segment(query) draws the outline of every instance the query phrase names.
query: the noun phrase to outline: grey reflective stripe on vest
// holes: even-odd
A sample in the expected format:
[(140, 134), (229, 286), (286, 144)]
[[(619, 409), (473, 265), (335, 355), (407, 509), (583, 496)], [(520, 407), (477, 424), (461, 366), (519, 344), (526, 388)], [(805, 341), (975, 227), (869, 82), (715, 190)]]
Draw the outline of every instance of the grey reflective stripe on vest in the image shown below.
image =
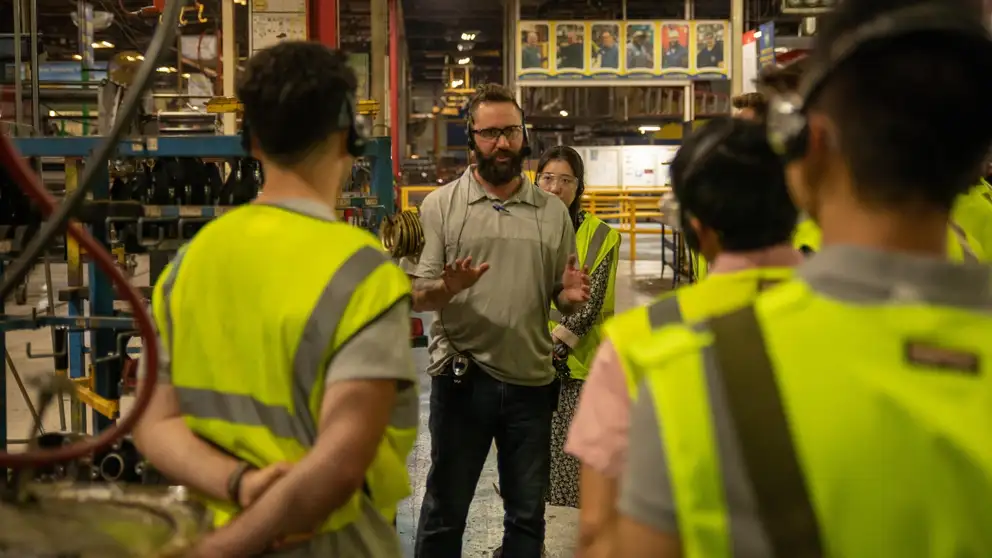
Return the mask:
[(165, 332), (167, 341), (167, 346), (160, 347), (159, 369), (158, 374), (160, 380), (171, 380), (171, 357), (173, 342), (173, 319), (171, 307), (171, 296), (176, 284), (179, 267), (189, 244), (185, 244), (179, 248), (171, 264), (168, 275), (163, 279), (162, 297), (159, 302), (164, 305)]
[(606, 222), (600, 222), (595, 230), (588, 246), (583, 264), (587, 271), (591, 272), (600, 251), (611, 231), (611, 227)]
[(294, 413), (282, 406), (268, 405), (248, 395), (227, 393), (221, 391), (183, 387), (175, 387), (183, 414), (204, 419), (217, 419), (240, 425), (265, 427), (275, 436), (294, 439), (306, 446), (312, 445), (316, 438), (317, 428), (309, 407), (312, 390), (316, 387), (328, 346), (332, 341), (354, 292), (367, 277), (388, 260), (384, 254), (371, 247), (364, 247), (348, 258), (331, 278), (317, 302), (303, 331), (295, 356), (292, 400)]
[(549, 318), (551, 322), (557, 323), (561, 323), (563, 316), (556, 308), (551, 308), (549, 314)]
[(962, 227), (950, 220), (949, 225), (954, 233), (963, 251), (964, 257), (964, 262), (969, 263), (978, 263), (979, 261), (971, 246), (966, 234)]
[(666, 325), (671, 325), (683, 322), (678, 297), (673, 295), (656, 301), (650, 304), (647, 309), (649, 325), (651, 329), (656, 329)]
[(308, 435), (306, 441), (309, 446), (316, 439), (317, 429), (316, 422), (309, 408), (311, 394), (321, 374), (325, 356), (354, 292), (368, 276), (381, 266), (390, 262), (387, 256), (375, 248), (363, 247), (348, 258), (334, 274), (318, 300), (305, 326), (294, 357), (294, 378), (293, 401), (296, 416)]

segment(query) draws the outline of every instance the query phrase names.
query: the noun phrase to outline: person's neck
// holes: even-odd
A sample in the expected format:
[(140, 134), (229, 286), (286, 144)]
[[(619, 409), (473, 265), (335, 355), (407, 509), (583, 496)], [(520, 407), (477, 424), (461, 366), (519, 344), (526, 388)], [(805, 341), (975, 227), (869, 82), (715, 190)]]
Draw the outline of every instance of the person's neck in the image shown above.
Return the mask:
[(855, 203), (823, 203), (818, 213), (817, 220), (822, 231), (822, 240), (824, 247), (832, 245), (850, 245), (888, 252), (900, 252), (946, 259), (948, 214), (942, 211), (926, 210), (874, 210)]
[[(275, 165), (263, 163), (265, 181), (258, 196), (255, 201), (259, 203), (274, 203), (281, 200), (294, 199), (307, 199), (326, 205), (335, 210), (340, 187), (326, 177), (337, 176), (337, 173), (317, 173), (315, 168), (310, 172), (301, 172), (281, 168)], [(308, 179), (308, 177), (323, 176), (321, 180)]]
[(515, 194), (522, 184), (522, 179), (518, 176), (506, 184), (500, 185), (493, 185), (484, 180), (481, 176), (476, 166), (473, 170), (473, 175), (486, 192), (496, 197), (502, 201), (506, 201)]

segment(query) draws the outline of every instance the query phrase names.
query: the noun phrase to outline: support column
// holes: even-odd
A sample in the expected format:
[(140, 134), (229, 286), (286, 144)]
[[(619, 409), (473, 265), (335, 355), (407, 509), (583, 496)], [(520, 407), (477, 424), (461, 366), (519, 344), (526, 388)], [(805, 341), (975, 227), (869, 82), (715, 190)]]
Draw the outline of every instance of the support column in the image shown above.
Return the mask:
[[(230, 98), (235, 98), (236, 65), (238, 56), (235, 44), (235, 18), (233, 1), (224, 1), (222, 3), (221, 21), (222, 27), (221, 31), (222, 49), (222, 79), (223, 97)], [(233, 135), (237, 134), (236, 125), (236, 113), (224, 113), (222, 119), (223, 131), (224, 135)]]
[(401, 144), (400, 131), (402, 119), (400, 113), (400, 107), (399, 98), (402, 85), (400, 81), (400, 25), (398, 5), (399, 0), (387, 0), (389, 25), (389, 125), (390, 129), (392, 168), (394, 179), (398, 180), (400, 173), (400, 162)]
[(311, 0), (310, 23), (311, 39), (332, 48), (339, 48), (339, 9), (338, 0)]
[(387, 0), (371, 0), (371, 17), (370, 88), (370, 98), (379, 103), (380, 109), (374, 120), (373, 136), (383, 136), (384, 128), (388, 128), (385, 116), (387, 103), (386, 90), (387, 67), (386, 66), (389, 43), (389, 13)]
[(744, 0), (731, 0), (731, 12), (730, 33), (732, 41), (731, 82), (731, 96), (737, 96), (743, 94), (743, 33), (745, 32), (744, 25)]

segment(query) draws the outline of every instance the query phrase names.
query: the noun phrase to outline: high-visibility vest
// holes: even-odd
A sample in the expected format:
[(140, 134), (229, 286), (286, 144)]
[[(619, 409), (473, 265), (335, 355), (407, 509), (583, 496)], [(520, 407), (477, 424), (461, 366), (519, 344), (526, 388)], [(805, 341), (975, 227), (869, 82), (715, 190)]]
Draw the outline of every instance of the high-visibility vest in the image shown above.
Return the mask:
[[(951, 214), (952, 220), (959, 225), (972, 241), (972, 247), (978, 249), (987, 257), (992, 257), (992, 187), (984, 179), (965, 194), (958, 196)], [(980, 258), (982, 262), (988, 260)]]
[[(959, 224), (956, 220), (952, 219), (948, 224), (947, 247), (947, 257), (949, 261), (958, 262), (974, 263), (988, 261), (987, 254), (975, 237)], [(822, 244), (822, 232), (812, 219), (804, 219), (798, 224), (793, 238), (794, 246), (798, 249), (805, 247), (815, 252), (820, 251)], [(959, 196), (959, 202), (965, 196)], [(988, 204), (991, 209), (992, 204)]]
[[(591, 214), (587, 213), (576, 234), (577, 258), (591, 275), (612, 251), (613, 255), (607, 288), (604, 301), (595, 325), (587, 333), (581, 337), (577, 346), (570, 351), (568, 361), (571, 376), (576, 379), (584, 379), (588, 376), (589, 367), (601, 340), (601, 324), (615, 313), (615, 281), (621, 241), (621, 235), (605, 222)], [(549, 327), (553, 331), (563, 318), (552, 301)]]
[[(298, 462), (316, 441), (327, 366), (341, 345), (411, 293), (410, 280), (382, 251), (377, 239), (367, 232), (344, 223), (310, 217), (281, 208), (262, 205), (247, 205), (230, 212), (204, 227), (165, 270), (154, 288), (152, 308), (164, 351), (170, 361), (171, 378), (185, 422), (199, 436), (240, 459), (260, 468), (278, 462)], [(340, 530), (360, 516), (363, 492), (388, 522), (395, 517), (397, 503), (412, 493), (405, 460), (416, 439), (417, 395), (408, 389), (412, 402), (400, 401), (365, 480), (365, 489), (330, 516), (321, 532)], [(239, 510), (233, 503), (207, 500), (217, 527), (229, 522)]]
[[(644, 379), (643, 389), (654, 398), (685, 558), (729, 558), (734, 557), (714, 415), (710, 407), (712, 377), (722, 381), (720, 400), (726, 402), (761, 514), (779, 518), (772, 526), (763, 521), (772, 542), (800, 538), (813, 528), (826, 553), (793, 552), (787, 556), (886, 557), (921, 557), (992, 556), (992, 535), (985, 520), (992, 515), (992, 447), (989, 443), (989, 421), (989, 364), (992, 360), (992, 345), (988, 341), (992, 318), (988, 313), (922, 303), (877, 304), (849, 303), (818, 293), (801, 280), (792, 280), (760, 296), (753, 306), (716, 318), (703, 330), (680, 327), (657, 332), (629, 354)], [(784, 502), (789, 510), (761, 508), (764, 502)]]
[(666, 326), (682, 323), (696, 323), (705, 319), (730, 312), (750, 304), (766, 286), (791, 278), (795, 272), (792, 268), (771, 267), (748, 269), (730, 273), (709, 275), (704, 281), (681, 288), (645, 306), (640, 306), (621, 313), (604, 325), (604, 333), (614, 347), (625, 374), (628, 391), (632, 399), (636, 400), (636, 389), (642, 379), (636, 368), (630, 364), (629, 355), (654, 332)]

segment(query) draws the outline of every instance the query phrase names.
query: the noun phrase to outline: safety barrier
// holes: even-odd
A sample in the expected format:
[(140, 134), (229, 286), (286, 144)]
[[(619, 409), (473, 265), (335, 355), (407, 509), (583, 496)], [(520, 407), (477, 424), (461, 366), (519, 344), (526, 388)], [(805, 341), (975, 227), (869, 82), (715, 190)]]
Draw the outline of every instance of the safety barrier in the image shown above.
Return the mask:
[[(613, 188), (598, 188), (587, 190), (583, 195), (582, 208), (603, 220), (616, 225), (619, 232), (630, 237), (627, 243), (631, 262), (637, 260), (637, 234), (659, 234), (659, 228), (645, 226), (649, 223), (658, 223), (661, 217), (660, 202), (663, 195), (670, 191), (668, 187), (628, 189), (615, 187)], [(401, 187), (400, 204), (402, 210), (416, 210), (426, 195), (438, 187), (433, 185), (412, 185)], [(671, 230), (667, 229), (665, 234), (671, 234)]]
[[(623, 189), (624, 188), (597, 188), (588, 190), (583, 194), (582, 208), (607, 222), (616, 222), (619, 233), (628, 235), (629, 258), (632, 262), (637, 260), (637, 234), (660, 234), (658, 227), (646, 227), (647, 223), (659, 223), (662, 216), (660, 209), (661, 198), (671, 190), (667, 187), (653, 188)], [(671, 234), (669, 229), (665, 234)]]

